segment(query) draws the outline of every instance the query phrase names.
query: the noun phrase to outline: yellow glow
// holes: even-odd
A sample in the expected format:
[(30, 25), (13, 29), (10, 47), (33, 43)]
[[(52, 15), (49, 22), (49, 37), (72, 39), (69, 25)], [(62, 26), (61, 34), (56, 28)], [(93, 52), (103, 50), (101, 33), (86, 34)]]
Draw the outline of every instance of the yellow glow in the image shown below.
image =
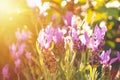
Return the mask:
[[(10, 23), (7, 21), (13, 21), (15, 17), (16, 18), (24, 16), (23, 15), (23, 13), (26, 13), (24, 14), (29, 13), (28, 7), (27, 6), (25, 2), (25, 0), (0, 0), (0, 25), (4, 25), (6, 23)], [(15, 23), (17, 20), (14, 21), (14, 22)], [(0, 26), (0, 27), (4, 27), (2, 26)]]
[(19, 9), (19, 12), (21, 8), (18, 4), (19, 0), (18, 2), (14, 0), (0, 0), (0, 12), (5, 14), (9, 14), (17, 12)]
[(3, 14), (3, 12), (6, 13), (10, 12), (12, 10), (13, 6), (11, 2), (9, 1), (2, 0), (0, 3), (0, 10)]
[(5, 42), (5, 44), (7, 44), (11, 42), (12, 42), (13, 39), (11, 35), (15, 35), (14, 34), (17, 28), (23, 28), (24, 26), (25, 25), (29, 23), (30, 19), (29, 14), (30, 14), (30, 10), (27, 5), (25, 1), (27, 0), (0, 0), (0, 39), (1, 39), (3, 38)]
[(24, 0), (0, 0), (0, 14), (13, 14), (18, 13), (18, 14), (24, 11), (25, 9), (25, 4), (22, 4), (26, 1)]

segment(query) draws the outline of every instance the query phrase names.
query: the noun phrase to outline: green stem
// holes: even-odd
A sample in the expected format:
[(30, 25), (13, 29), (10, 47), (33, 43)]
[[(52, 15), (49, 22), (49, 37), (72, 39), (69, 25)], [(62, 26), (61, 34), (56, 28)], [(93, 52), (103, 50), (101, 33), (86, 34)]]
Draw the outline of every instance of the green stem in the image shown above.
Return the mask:
[(45, 67), (41, 56), (41, 54), (39, 59), (41, 60), (39, 60), (41, 65), (41, 67), (43, 70), (44, 75), (45, 79), (45, 80), (49, 80), (46, 78), (48, 77), (46, 72)]
[(67, 78), (67, 80), (71, 80), (71, 78), (73, 71), (73, 67), (74, 61), (76, 57), (76, 53), (74, 51), (73, 54), (72, 59), (70, 65), (68, 63), (69, 66)]
[(69, 66), (73, 66), (74, 61), (76, 57), (76, 53), (74, 52), (71, 62), (71, 65)]
[(95, 78), (96, 68), (93, 68), (92, 72), (93, 72), (92, 76), (92, 80), (97, 80)]
[(30, 69), (33, 79), (36, 80), (34, 72), (30, 63), (29, 64)]

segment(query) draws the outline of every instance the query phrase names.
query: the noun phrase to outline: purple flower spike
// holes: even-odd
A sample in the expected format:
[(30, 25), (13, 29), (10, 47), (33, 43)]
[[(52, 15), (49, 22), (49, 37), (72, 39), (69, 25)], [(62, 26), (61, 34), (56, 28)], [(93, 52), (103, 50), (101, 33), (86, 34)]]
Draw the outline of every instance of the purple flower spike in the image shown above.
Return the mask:
[(21, 60), (20, 59), (16, 59), (15, 62), (15, 67), (18, 68), (20, 67)]
[(101, 62), (102, 64), (107, 65), (110, 59), (110, 57), (111, 49), (110, 49), (105, 52), (104, 50), (100, 56)]
[(30, 62), (31, 58), (32, 57), (30, 52), (26, 52), (25, 57), (26, 55), (26, 57)]
[(120, 52), (118, 50), (117, 52), (117, 57), (120, 62)]
[(94, 31), (94, 33), (92, 37), (92, 41), (91, 45), (90, 45), (93, 50), (97, 50), (99, 45), (102, 41), (104, 39), (105, 33), (107, 30), (105, 26), (100, 29), (98, 26), (99, 25), (96, 25)]
[(104, 39), (105, 34), (107, 30), (106, 26), (103, 26), (101, 30), (101, 39)]
[(49, 41), (51, 43), (53, 39), (54, 32), (54, 28), (51, 27), (51, 25), (48, 25), (45, 30), (45, 34), (47, 34), (45, 36), (48, 42)]
[(45, 35), (44, 29), (42, 29), (39, 34), (38, 39), (37, 39), (39, 44), (40, 44), (41, 47), (44, 47), (44, 43)]
[(59, 26), (55, 28), (54, 33), (53, 41), (56, 43), (60, 43), (63, 39), (63, 32), (61, 31)]
[(74, 16), (72, 16), (71, 25), (74, 29), (77, 29), (77, 24), (76, 26), (77, 22), (76, 17)]
[(19, 55), (22, 55), (24, 53), (26, 46), (26, 45), (27, 44), (23, 43), (19, 45), (18, 50)]
[(93, 46), (92, 47), (94, 50), (98, 48), (98, 46), (100, 43), (100, 38), (99, 37), (101, 36), (100, 29), (98, 26), (99, 25), (96, 25), (94, 31), (94, 33), (92, 37), (92, 44)]
[(45, 36), (45, 34), (44, 29), (42, 29), (39, 34), (38, 38), (38, 42), (42, 48), (47, 49), (50, 47), (50, 44), (47, 40)]
[(16, 59), (17, 59), (24, 53), (26, 46), (26, 44), (24, 43), (20, 44), (12, 44), (10, 47), (11, 55)]
[(8, 65), (5, 65), (2, 70), (2, 74), (4, 79), (8, 78), (9, 77), (9, 73), (8, 72), (9, 68)]
[(71, 22), (73, 14), (72, 12), (67, 12), (65, 17), (63, 17), (63, 18), (65, 25), (70, 26), (71, 24)]
[(76, 31), (73, 27), (70, 33), (71, 38), (73, 42), (79, 41), (80, 40), (78, 35), (77, 30)]
[(38, 38), (38, 42), (42, 48), (47, 49), (49, 49), (52, 41), (53, 39), (54, 30), (49, 24), (45, 30), (43, 28), (40, 32)]
[(77, 30), (72, 27), (70, 27), (70, 29), (68, 33), (68, 35), (70, 38), (71, 41), (72, 39), (72, 43), (73, 43), (71, 48), (74, 49), (78, 50), (79, 48), (80, 50), (80, 42), (79, 44), (80, 41), (79, 36), (77, 32)]
[(30, 31), (26, 31), (22, 30), (23, 31), (18, 30), (17, 32), (16, 30), (16, 34), (15, 32), (17, 40), (20, 41), (24, 41), (29, 39), (31, 34)]
[(86, 31), (84, 34), (84, 36), (86, 41), (86, 45), (88, 45), (90, 43), (90, 39)]
[(87, 45), (85, 46), (89, 45), (90, 41), (90, 39), (86, 32), (85, 31), (84, 35), (80, 36), (80, 39), (82, 43), (82, 45)]
[(111, 64), (118, 60), (120, 61), (120, 52), (118, 50), (117, 53), (117, 57), (116, 58), (112, 58), (110, 62), (110, 64)]
[(113, 58), (111, 59), (109, 64), (111, 65), (113, 63), (119, 59), (117, 58)]

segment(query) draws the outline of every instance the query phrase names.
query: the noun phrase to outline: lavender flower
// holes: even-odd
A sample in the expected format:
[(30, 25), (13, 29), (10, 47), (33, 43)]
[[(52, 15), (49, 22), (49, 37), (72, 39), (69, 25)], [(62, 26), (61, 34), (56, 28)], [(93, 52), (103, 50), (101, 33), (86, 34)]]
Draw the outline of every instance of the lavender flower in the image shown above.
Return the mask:
[(20, 59), (16, 59), (15, 62), (15, 67), (18, 68), (20, 67), (21, 60)]
[(120, 51), (117, 51), (117, 57), (120, 62)]
[(23, 31), (18, 30), (17, 32), (16, 30), (16, 34), (15, 32), (17, 40), (20, 41), (24, 41), (29, 39), (31, 34), (30, 31), (26, 31), (22, 30)]
[(60, 57), (61, 56), (62, 57), (65, 51), (64, 44), (64, 37), (63, 32), (60, 28), (60, 26), (58, 26), (54, 29), (54, 33), (53, 40), (55, 42), (53, 50), (52, 50), (54, 54)]
[(85, 46), (89, 45), (90, 41), (90, 39), (86, 32), (85, 31), (84, 35), (82, 35), (79, 37), (81, 41), (81, 45), (87, 45)]
[(45, 30), (43, 28), (40, 32), (38, 38), (38, 42), (43, 49), (49, 49), (53, 39), (54, 30), (49, 24)]
[(72, 47), (72, 48), (76, 50), (80, 49), (80, 42), (79, 44), (80, 41), (79, 36), (76, 29), (75, 29), (71, 27), (69, 32), (68, 33), (71, 39), (73, 44)]
[(75, 29), (77, 29), (77, 23), (76, 16), (72, 16), (71, 22), (71, 26)]
[(100, 56), (101, 61), (100, 62), (105, 65), (109, 64), (110, 57), (111, 49), (110, 49), (105, 52), (104, 50)]
[(54, 31), (54, 27), (53, 29), (51, 25), (48, 25), (45, 30), (45, 36), (48, 42), (49, 41), (51, 43), (53, 39)]
[(72, 12), (67, 12), (65, 17), (63, 17), (63, 20), (66, 26), (71, 26), (71, 22), (73, 14)]
[(50, 72), (50, 73), (54, 73), (55, 72), (57, 68), (56, 57), (52, 51), (50, 51), (46, 50), (45, 52), (44, 50), (43, 57), (43, 61), (45, 65)]
[(30, 52), (26, 52), (25, 57), (26, 55), (26, 57), (30, 62), (31, 58), (31, 53)]
[(97, 50), (99, 45), (102, 41), (104, 39), (105, 33), (107, 30), (105, 26), (104, 27), (103, 26), (101, 30), (98, 26), (99, 25), (96, 25), (94, 31), (94, 33), (92, 37), (92, 41), (90, 45), (93, 50)]
[(40, 32), (37, 40), (38, 40), (38, 42), (42, 48), (45, 48), (45, 42), (44, 41), (45, 37), (45, 33), (43, 28)]
[(15, 73), (18, 74), (21, 72), (21, 65), (20, 67), (21, 63), (21, 60), (19, 58), (14, 61), (15, 67)]
[(54, 29), (54, 34), (53, 41), (56, 43), (60, 43), (63, 39), (63, 32), (61, 31), (59, 26)]
[(9, 72), (9, 69), (8, 65), (5, 65), (2, 70), (2, 74), (4, 79), (8, 78), (6, 79), (8, 79), (9, 75), (8, 70)]
[(78, 31), (73, 28), (69, 28), (71, 29), (69, 30), (68, 35), (72, 38), (70, 39), (74, 42), (79, 41), (79, 37), (77, 32)]
[(120, 60), (120, 52), (118, 51), (116, 52), (117, 56), (116, 58), (112, 58), (110, 62), (110, 64), (111, 64), (118, 60), (119, 62)]
[(11, 55), (16, 59), (20, 57), (24, 52), (26, 47), (26, 44), (24, 43), (20, 44), (12, 44), (10, 47)]

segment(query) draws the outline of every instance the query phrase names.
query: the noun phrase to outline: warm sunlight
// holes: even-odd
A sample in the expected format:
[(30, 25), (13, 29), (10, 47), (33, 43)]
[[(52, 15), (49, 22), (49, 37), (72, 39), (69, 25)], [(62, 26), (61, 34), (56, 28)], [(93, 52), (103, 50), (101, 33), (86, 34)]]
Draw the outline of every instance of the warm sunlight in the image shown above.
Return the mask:
[(23, 0), (15, 1), (17, 0), (1, 0), (0, 3), (0, 12), (6, 14), (20, 13), (21, 12), (25, 10), (25, 4), (23, 4)]
[(120, 80), (120, 0), (0, 0), (0, 80)]
[(17, 10), (15, 3), (12, 1), (6, 0), (2, 0), (0, 3), (0, 10), (1, 12), (6, 14), (7, 13), (11, 13)]
[[(9, 42), (11, 38), (12, 40), (12, 36), (9, 35), (13, 33), (14, 33), (14, 32), (18, 27), (22, 27), (27, 24), (25, 23), (30, 21), (29, 20), (28, 17), (29, 19), (29, 12), (30, 14), (29, 10), (30, 11), (27, 5), (25, 0), (0, 0), (0, 38), (4, 36), (6, 39), (5, 38), (4, 42), (5, 40), (7, 45)], [(7, 39), (9, 41), (6, 41)]]
[[(29, 13), (27, 5), (26, 6), (25, 0), (0, 0), (0, 27), (14, 27), (17, 25), (19, 26), (20, 25), (16, 23), (19, 23), (19, 21), (22, 21), (22, 17), (26, 15), (26, 13)], [(16, 24), (16, 25), (13, 26), (13, 24)]]

